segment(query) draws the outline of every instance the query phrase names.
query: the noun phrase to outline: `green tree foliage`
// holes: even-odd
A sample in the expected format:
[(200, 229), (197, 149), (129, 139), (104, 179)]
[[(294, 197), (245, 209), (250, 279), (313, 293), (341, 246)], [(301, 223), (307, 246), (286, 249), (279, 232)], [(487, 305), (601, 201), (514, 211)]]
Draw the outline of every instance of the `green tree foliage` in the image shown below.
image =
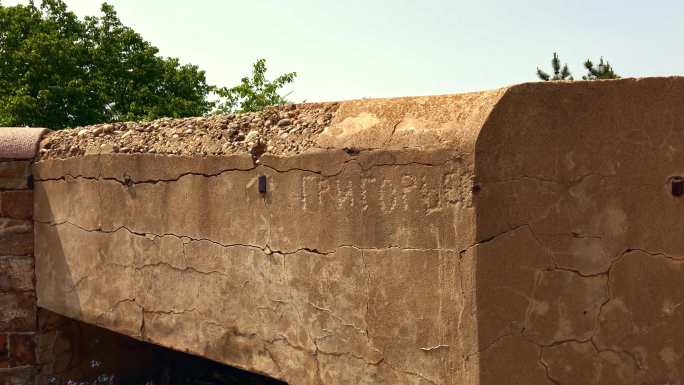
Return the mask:
[(267, 71), (265, 59), (259, 59), (253, 66), (252, 77), (243, 77), (239, 85), (231, 88), (222, 88), (217, 90), (217, 94), (222, 98), (215, 112), (252, 112), (259, 111), (270, 105), (275, 105), (287, 103), (286, 97), (280, 95), (279, 90), (288, 84), (292, 83), (297, 76), (296, 72), (292, 72), (280, 75), (272, 81), (266, 80), (266, 73)]
[(595, 67), (591, 60), (588, 59), (584, 64), (585, 67), (588, 72), (587, 75), (583, 76), (583, 80), (590, 80), (613, 79), (618, 79), (621, 77), (615, 73), (612, 67), (608, 61), (604, 62), (603, 56), (602, 58), (601, 56), (598, 66)]
[[(587, 74), (582, 77), (583, 80), (594, 81), (592, 80), (611, 79), (620, 79), (619, 75), (615, 73), (610, 63), (606, 61), (601, 57), (597, 67), (589, 58), (584, 64)], [(566, 63), (563, 67), (556, 52), (553, 55), (552, 63), (553, 75), (551, 75), (537, 67), (537, 75), (541, 80), (546, 81), (574, 80)]]
[(574, 80), (568, 68), (567, 64), (562, 65), (558, 56), (554, 51), (553, 57), (551, 63), (552, 64), (553, 76), (537, 67), (537, 75), (541, 81), (549, 81)]
[(40, 7), (32, 1), (27, 5), (0, 6), (0, 125), (13, 126), (41, 126), (55, 129), (111, 121), (151, 119), (164, 116), (177, 117), (202, 115), (212, 110), (215, 104), (206, 98), (216, 88), (207, 84), (204, 72), (192, 65), (181, 65), (178, 59), (158, 57), (158, 50), (132, 29), (122, 24), (113, 7), (105, 3), (101, 6), (102, 15), (79, 20), (66, 6), (62, 0), (42, 0)]

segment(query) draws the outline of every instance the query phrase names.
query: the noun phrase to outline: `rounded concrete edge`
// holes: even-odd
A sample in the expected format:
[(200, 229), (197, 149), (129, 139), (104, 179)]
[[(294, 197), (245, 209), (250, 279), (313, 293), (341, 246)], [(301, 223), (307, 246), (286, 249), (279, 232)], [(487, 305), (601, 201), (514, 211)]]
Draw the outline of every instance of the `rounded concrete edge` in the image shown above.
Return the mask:
[(50, 130), (44, 128), (24, 127), (0, 127), (0, 159), (33, 159), (36, 155), (38, 144), (42, 136)]

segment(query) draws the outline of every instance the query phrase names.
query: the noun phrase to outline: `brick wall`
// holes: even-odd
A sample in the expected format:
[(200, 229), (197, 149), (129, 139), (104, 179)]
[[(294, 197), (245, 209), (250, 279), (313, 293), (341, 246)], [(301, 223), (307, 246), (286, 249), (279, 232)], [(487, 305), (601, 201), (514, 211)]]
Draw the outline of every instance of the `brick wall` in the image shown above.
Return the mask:
[(33, 229), (32, 217), (33, 195), (30, 179), (31, 169), (31, 161), (23, 160), (0, 160), (0, 385), (20, 385), (33, 383), (36, 370), (35, 350), (37, 325), (36, 300), (34, 288)]

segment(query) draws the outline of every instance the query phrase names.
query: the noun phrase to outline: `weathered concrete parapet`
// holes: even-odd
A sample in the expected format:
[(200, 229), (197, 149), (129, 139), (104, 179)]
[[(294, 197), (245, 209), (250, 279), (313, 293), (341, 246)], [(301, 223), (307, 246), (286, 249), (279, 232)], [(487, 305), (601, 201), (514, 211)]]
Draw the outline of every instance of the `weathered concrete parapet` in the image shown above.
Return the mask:
[[(38, 304), (57, 313), (146, 340), (297, 384), (605, 384), (678, 383), (684, 363), (684, 338), (679, 325), (684, 321), (682, 279), (684, 198), (673, 196), (671, 182), (684, 172), (684, 78), (657, 78), (603, 82), (535, 83), (477, 94), (342, 102), (310, 151), (295, 155), (264, 154), (256, 161), (249, 155), (183, 157), (148, 154), (99, 154), (47, 160), (36, 164), (35, 208)], [(266, 193), (258, 191), (260, 176), (266, 178)]]
[(34, 281), (34, 240), (32, 216), (33, 210), (33, 197), (31, 177), (31, 164), (36, 152), (38, 141), (45, 130), (25, 128), (0, 128), (0, 384), (27, 384), (33, 382), (36, 369), (35, 347), (37, 326), (36, 322), (37, 314)]

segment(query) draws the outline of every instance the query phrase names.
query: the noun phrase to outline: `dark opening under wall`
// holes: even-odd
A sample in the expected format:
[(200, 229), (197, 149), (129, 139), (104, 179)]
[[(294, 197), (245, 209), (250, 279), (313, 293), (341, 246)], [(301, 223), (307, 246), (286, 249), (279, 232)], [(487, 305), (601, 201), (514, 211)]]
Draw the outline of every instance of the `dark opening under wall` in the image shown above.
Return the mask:
[(284, 385), (285, 383), (199, 357), (150, 344), (100, 328), (64, 317), (41, 309), (39, 315), (40, 328), (41, 332), (37, 347), (38, 359), (41, 364), (38, 383), (42, 385), (237, 385)]

